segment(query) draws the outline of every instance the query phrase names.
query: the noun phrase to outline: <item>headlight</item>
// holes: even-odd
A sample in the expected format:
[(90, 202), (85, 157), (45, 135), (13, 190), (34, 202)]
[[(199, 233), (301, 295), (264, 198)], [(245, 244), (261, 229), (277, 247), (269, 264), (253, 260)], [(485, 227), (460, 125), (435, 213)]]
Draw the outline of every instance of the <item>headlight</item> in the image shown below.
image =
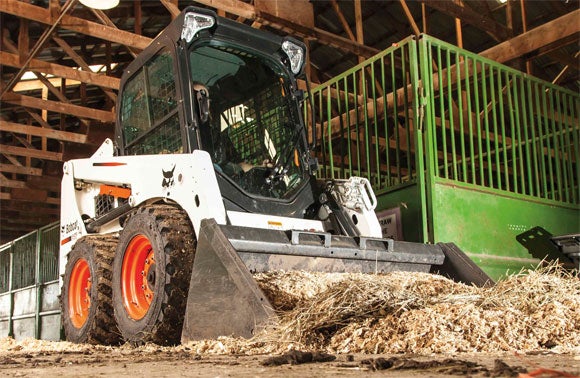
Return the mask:
[(215, 20), (212, 16), (204, 15), (197, 13), (189, 12), (185, 14), (185, 15), (181, 38), (184, 39), (188, 44), (200, 30), (211, 28), (215, 24)]
[(282, 49), (287, 55), (290, 61), (290, 67), (293, 74), (296, 75), (300, 72), (304, 61), (304, 51), (301, 47), (290, 41), (287, 40), (282, 43)]

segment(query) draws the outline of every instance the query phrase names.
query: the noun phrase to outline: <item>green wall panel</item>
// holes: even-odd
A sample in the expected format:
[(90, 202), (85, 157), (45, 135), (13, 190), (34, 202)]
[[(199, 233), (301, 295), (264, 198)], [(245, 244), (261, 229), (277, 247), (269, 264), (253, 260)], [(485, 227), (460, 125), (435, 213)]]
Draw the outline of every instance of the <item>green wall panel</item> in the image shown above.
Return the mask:
[(580, 232), (580, 207), (572, 205), (568, 207), (548, 204), (514, 196), (507, 196), (460, 184), (438, 179), (433, 186), (432, 206), (433, 216), (433, 237), (435, 242), (454, 242), (488, 273), (496, 278), (508, 269), (517, 270), (534, 262), (526, 249), (516, 241), (515, 236), (536, 226), (541, 226), (551, 233), (557, 235)]
[(405, 241), (419, 242), (423, 241), (422, 235), (421, 208), (419, 188), (417, 184), (408, 184), (377, 194), (377, 207), (376, 212), (379, 213), (383, 210), (399, 208), (401, 215), (403, 237)]

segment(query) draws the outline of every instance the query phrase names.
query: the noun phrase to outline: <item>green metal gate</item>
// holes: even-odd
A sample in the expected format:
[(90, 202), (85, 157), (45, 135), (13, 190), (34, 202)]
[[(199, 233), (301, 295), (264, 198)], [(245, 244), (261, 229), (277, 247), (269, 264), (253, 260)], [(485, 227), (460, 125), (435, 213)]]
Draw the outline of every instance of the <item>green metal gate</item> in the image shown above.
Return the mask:
[(59, 296), (59, 225), (55, 223), (33, 232), (0, 247), (0, 337), (10, 336), (19, 339), (30, 337), (51, 340), (59, 340), (61, 335)]
[(418, 39), (409, 38), (314, 89), (315, 119), (321, 143), (317, 153), (322, 166), (322, 176), (339, 178), (357, 174), (369, 178), (378, 195), (380, 210), (395, 209), (401, 218), (404, 239), (425, 242), (455, 242), (496, 278), (509, 268), (516, 269), (533, 261), (515, 239), (517, 234), (539, 225), (557, 235), (580, 231), (580, 195), (579, 188), (580, 166), (579, 95), (423, 34)]

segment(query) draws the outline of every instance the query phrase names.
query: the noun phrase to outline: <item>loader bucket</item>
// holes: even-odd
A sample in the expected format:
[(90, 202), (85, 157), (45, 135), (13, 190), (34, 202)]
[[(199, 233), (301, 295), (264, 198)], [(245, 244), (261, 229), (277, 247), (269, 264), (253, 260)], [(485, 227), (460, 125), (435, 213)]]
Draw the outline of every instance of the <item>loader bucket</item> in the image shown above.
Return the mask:
[(193, 266), (182, 335), (182, 342), (226, 336), (252, 337), (270, 321), (275, 321), (276, 317), (271, 305), (252, 277), (252, 273), (256, 272), (301, 270), (305, 271), (379, 273), (394, 271), (410, 271), (429, 272), (432, 266), (443, 264), (445, 256), (440, 246), (372, 238), (340, 236), (316, 232), (268, 230), (228, 225), (218, 225), (213, 218), (202, 221), (198, 238), (197, 250)]
[(276, 316), (268, 300), (261, 291), (251, 274), (219, 227), (213, 219), (209, 221), (202, 221), (192, 273), (181, 339), (182, 343), (192, 340), (210, 339), (223, 335), (234, 335), (249, 338), (270, 319)]

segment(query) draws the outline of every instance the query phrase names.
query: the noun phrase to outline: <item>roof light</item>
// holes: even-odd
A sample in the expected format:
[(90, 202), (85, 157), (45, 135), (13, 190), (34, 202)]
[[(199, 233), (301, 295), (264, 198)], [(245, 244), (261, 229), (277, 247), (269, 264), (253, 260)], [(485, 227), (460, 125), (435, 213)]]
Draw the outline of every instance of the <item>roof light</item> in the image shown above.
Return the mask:
[(282, 43), (282, 50), (286, 53), (290, 60), (290, 67), (293, 74), (297, 75), (301, 70), (303, 64), (304, 58), (304, 51), (301, 47), (290, 41), (287, 40)]
[(119, 0), (80, 0), (80, 3), (90, 8), (103, 10), (110, 9), (115, 7), (119, 4)]
[(204, 15), (197, 13), (189, 12), (185, 14), (183, 27), (181, 35), (182, 39), (189, 43), (195, 36), (200, 30), (211, 28), (215, 24), (215, 20), (212, 16)]

